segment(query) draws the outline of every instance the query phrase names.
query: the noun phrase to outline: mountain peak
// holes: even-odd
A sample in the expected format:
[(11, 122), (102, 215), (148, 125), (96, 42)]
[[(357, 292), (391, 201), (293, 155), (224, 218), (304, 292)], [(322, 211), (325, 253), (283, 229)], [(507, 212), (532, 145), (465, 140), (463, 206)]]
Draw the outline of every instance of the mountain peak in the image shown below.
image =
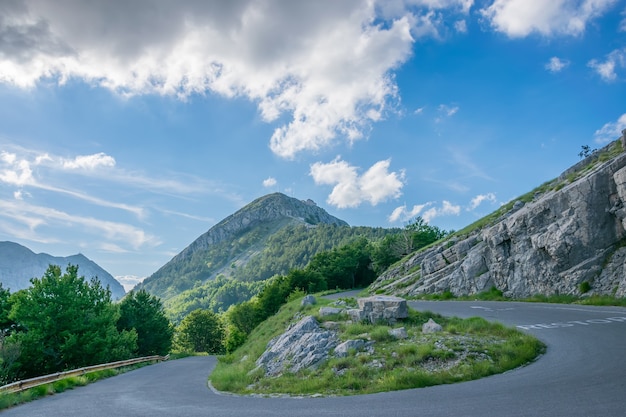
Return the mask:
[[(243, 265), (262, 250), (265, 241), (272, 235), (289, 226), (303, 226), (309, 228), (314, 228), (319, 225), (328, 225), (342, 227), (349, 227), (348, 223), (329, 214), (312, 200), (299, 200), (278, 192), (261, 196), (222, 220), (199, 237), (141, 284), (142, 287), (162, 297), (167, 298), (180, 291), (180, 289), (165, 290), (177, 286), (185, 288), (210, 279), (230, 268), (233, 262)], [(183, 286), (181, 276), (186, 275), (186, 282)], [(216, 256), (221, 259), (216, 261)]]
[(185, 258), (198, 250), (206, 249), (210, 245), (217, 244), (238, 234), (243, 231), (261, 223), (289, 220), (298, 223), (314, 226), (318, 224), (328, 224), (340, 226), (348, 226), (348, 223), (329, 214), (311, 200), (302, 201), (278, 192), (260, 197), (253, 201), (218, 223), (198, 238), (173, 259)]

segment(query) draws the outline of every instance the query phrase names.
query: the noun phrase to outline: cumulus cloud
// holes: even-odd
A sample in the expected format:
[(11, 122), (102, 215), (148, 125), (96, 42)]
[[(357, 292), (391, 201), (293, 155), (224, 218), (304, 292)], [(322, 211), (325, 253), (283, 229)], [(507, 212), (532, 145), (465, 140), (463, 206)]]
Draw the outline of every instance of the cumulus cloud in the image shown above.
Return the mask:
[(570, 35), (575, 36), (580, 35), (585, 31), (587, 24), (607, 11), (615, 4), (616, 0), (495, 0), (492, 4), (484, 8), (480, 12), (490, 23), (495, 30), (503, 33), (512, 38), (524, 37), (536, 33), (544, 36), (563, 35)]
[(616, 122), (611, 122), (607, 123), (595, 132), (594, 137), (594, 141), (599, 144), (605, 144), (615, 140), (621, 136), (622, 136), (622, 130), (626, 129), (626, 112), (620, 116)]
[[(389, 223), (395, 223), (399, 221), (408, 221), (420, 215), (427, 223), (437, 217), (448, 216), (459, 216), (462, 210), (462, 206), (453, 204), (444, 199), (439, 207), (436, 202), (428, 202), (421, 204), (415, 205), (409, 210), (406, 205), (397, 207), (388, 217)], [(465, 208), (466, 211), (472, 211), (479, 207), (484, 202), (496, 203), (496, 197), (494, 193), (487, 193), (475, 196)]]
[(91, 170), (95, 169), (99, 167), (114, 167), (116, 162), (114, 158), (110, 156), (103, 153), (99, 153), (91, 155), (83, 155), (77, 156), (73, 159), (69, 160), (64, 160), (62, 163), (63, 168), (68, 169), (82, 169)]
[(388, 218), (389, 222), (394, 223), (400, 221), (408, 221), (419, 215), (425, 222), (429, 223), (437, 217), (448, 216), (458, 216), (461, 212), (461, 206), (453, 204), (447, 200), (443, 200), (440, 206), (436, 206), (436, 202), (429, 202), (418, 205), (414, 205), (412, 209), (408, 210), (406, 205), (395, 208)]
[(311, 165), (310, 174), (317, 185), (334, 185), (333, 189), (327, 200), (328, 203), (339, 208), (357, 207), (364, 202), (368, 202), (374, 206), (389, 199), (399, 198), (405, 175), (403, 171), (397, 172), (389, 172), (390, 159), (377, 162), (361, 175), (359, 175), (358, 168), (337, 157), (331, 163), (324, 163), (318, 162)]
[(557, 73), (561, 71), (567, 67), (571, 63), (567, 60), (564, 60), (557, 57), (552, 57), (545, 66), (545, 69), (553, 73)]
[(35, 182), (30, 164), (30, 162), (24, 159), (18, 159), (16, 154), (4, 151), (0, 152), (0, 182), (16, 186), (33, 185)]
[(433, 219), (437, 217), (454, 215), (457, 216), (461, 213), (461, 205), (454, 205), (448, 201), (444, 200), (440, 207), (431, 207), (424, 211), (421, 217), (429, 224)]
[(616, 70), (626, 68), (626, 48), (622, 48), (613, 51), (607, 55), (605, 61), (600, 61), (596, 59), (589, 61), (588, 66), (594, 70), (603, 80), (608, 82), (617, 80), (617, 75)]
[(267, 188), (275, 186), (277, 184), (277, 180), (276, 179), (272, 177), (269, 177), (263, 181), (263, 186)]
[(471, 200), (468, 208), (466, 209), (469, 211), (474, 210), (484, 202), (487, 201), (493, 203), (497, 202), (496, 201), (496, 197), (494, 193), (489, 193), (485, 194), (481, 194), (476, 196)]
[(424, 210), (426, 208), (433, 204), (432, 202), (428, 202), (420, 205), (415, 205), (409, 210), (406, 205), (400, 206), (393, 210), (393, 212), (388, 216), (388, 220), (391, 224), (400, 221), (408, 221), (420, 215)]
[(264, 121), (279, 123), (269, 140), (272, 151), (285, 158), (293, 158), (297, 153), (327, 147), (342, 139), (353, 142), (363, 137), (371, 124), (383, 118), (397, 104), (398, 92), (392, 72), (411, 56), (413, 43), (421, 36), (435, 36), (450, 21), (442, 17), (443, 10), (451, 17), (468, 14), (474, 0), (411, 0), (401, 1), (325, 0), (263, 1), (243, 0), (230, 2), (185, 0), (176, 1), (152, 0), (87, 2), (76, 0), (25, 0), (3, 3), (0, 20), (0, 82), (33, 89), (43, 80), (63, 83), (72, 78), (112, 90), (120, 95), (159, 94), (185, 99), (194, 94), (214, 93), (227, 97), (243, 97), (255, 102)]

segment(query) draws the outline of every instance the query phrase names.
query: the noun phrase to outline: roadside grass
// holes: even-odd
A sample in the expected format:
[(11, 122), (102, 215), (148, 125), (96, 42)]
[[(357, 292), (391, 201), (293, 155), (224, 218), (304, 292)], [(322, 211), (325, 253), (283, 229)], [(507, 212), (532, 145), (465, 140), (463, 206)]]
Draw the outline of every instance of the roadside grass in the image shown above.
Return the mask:
[(428, 294), (412, 297), (412, 299), (429, 300), (433, 300), (437, 301), (442, 300), (473, 301), (509, 301), (532, 302), (550, 303), (559, 304), (573, 304), (603, 306), (621, 306), (626, 307), (626, 298), (620, 298), (608, 295), (589, 295), (581, 296), (561, 294), (559, 295), (542, 295), (538, 294), (530, 297), (517, 299), (504, 296), (502, 292), (494, 287), (490, 289), (477, 294), (465, 296), (454, 296), (450, 291), (446, 291), (440, 294)]
[[(87, 385), (91, 383), (150, 365), (149, 363), (139, 363), (134, 365), (113, 369), (108, 369), (91, 372), (84, 375), (64, 378), (47, 384), (37, 386), (20, 392), (10, 393), (8, 392), (0, 393), (0, 410), (6, 409), (14, 406), (59, 393), (78, 387)], [(185, 356), (185, 355), (180, 356), (170, 355), (170, 360)]]
[[(523, 365), (533, 360), (544, 351), (545, 346), (532, 336), (511, 328), (479, 318), (463, 319), (445, 317), (431, 312), (410, 310), (408, 318), (394, 326), (380, 324), (352, 323), (341, 317), (333, 316), (333, 321), (338, 320), (338, 335), (341, 340), (364, 338), (371, 346), (361, 351), (350, 351), (347, 357), (332, 357), (314, 369), (302, 371), (294, 374), (286, 372), (277, 377), (266, 377), (263, 369), (257, 367), (255, 361), (264, 352), (268, 342), (273, 338), (283, 333), (288, 326), (307, 315), (315, 316), (320, 322), (328, 320), (319, 316), (319, 307), (332, 304), (332, 300), (318, 299), (318, 304), (301, 308), (299, 299), (286, 304), (275, 316), (268, 319), (252, 332), (246, 343), (233, 353), (220, 357), (217, 365), (210, 378), (212, 386), (221, 391), (242, 394), (309, 396), (319, 395), (332, 396), (354, 395), (423, 387), (471, 380), (506, 371)], [(445, 331), (432, 334), (423, 334), (420, 327), (431, 318), (441, 325)], [(388, 334), (393, 327), (405, 327), (408, 339), (398, 340)]]

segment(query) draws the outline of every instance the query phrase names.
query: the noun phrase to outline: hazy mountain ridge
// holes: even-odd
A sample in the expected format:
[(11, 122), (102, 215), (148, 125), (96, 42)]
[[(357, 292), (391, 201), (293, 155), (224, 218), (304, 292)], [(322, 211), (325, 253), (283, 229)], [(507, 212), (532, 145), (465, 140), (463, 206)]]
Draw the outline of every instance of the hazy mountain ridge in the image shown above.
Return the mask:
[(50, 265), (59, 265), (64, 272), (68, 264), (79, 265), (78, 274), (89, 280), (93, 277), (97, 277), (103, 287), (110, 287), (113, 299), (118, 299), (124, 296), (125, 292), (123, 286), (110, 274), (94, 262), (81, 254), (72, 255), (67, 257), (58, 257), (43, 253), (36, 254), (28, 248), (13, 242), (0, 242), (0, 280), (4, 288), (8, 288), (13, 292), (30, 287), (30, 278), (41, 278)]

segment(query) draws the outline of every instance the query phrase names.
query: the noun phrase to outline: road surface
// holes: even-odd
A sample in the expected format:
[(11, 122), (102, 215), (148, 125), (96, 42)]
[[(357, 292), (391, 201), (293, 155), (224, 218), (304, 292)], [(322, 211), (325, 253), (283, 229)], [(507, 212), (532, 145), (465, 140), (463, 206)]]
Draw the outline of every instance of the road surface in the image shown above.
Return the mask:
[(554, 416), (559, 417), (626, 416), (626, 308), (506, 302), (420, 302), (409, 302), (413, 308), (462, 317), (479, 316), (519, 328), (540, 338), (548, 347), (546, 354), (530, 365), (502, 374), (464, 383), (362, 396), (322, 398), (257, 398), (215, 394), (207, 386), (207, 379), (217, 360), (212, 357), (195, 357), (160, 363), (6, 410), (1, 416), (37, 417), (64, 416), (186, 416), (236, 417), (243, 416), (375, 416), (398, 417), (433, 416), (437, 417), (468, 416), (492, 417), (511, 416)]

